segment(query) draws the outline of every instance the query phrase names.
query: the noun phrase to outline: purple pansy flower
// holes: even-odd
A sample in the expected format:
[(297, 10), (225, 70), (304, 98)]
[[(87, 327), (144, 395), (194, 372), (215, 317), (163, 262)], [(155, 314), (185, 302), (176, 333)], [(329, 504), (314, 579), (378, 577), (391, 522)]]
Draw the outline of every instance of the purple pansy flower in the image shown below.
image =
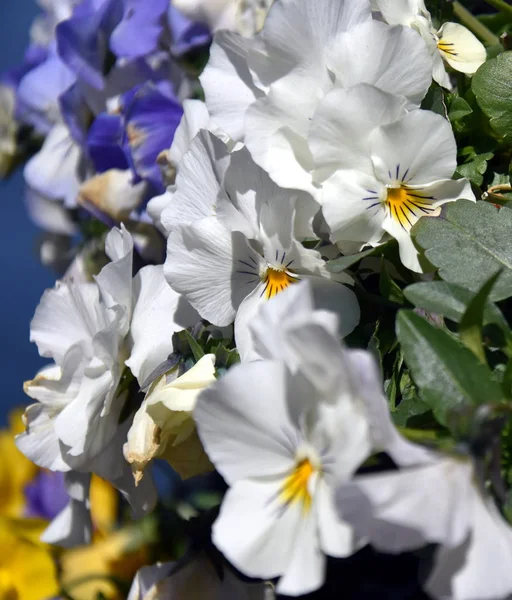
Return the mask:
[(63, 473), (44, 470), (39, 472), (33, 481), (25, 487), (25, 493), (26, 503), (25, 516), (29, 518), (39, 518), (52, 520), (62, 511), (69, 501), (69, 497), (65, 486)]

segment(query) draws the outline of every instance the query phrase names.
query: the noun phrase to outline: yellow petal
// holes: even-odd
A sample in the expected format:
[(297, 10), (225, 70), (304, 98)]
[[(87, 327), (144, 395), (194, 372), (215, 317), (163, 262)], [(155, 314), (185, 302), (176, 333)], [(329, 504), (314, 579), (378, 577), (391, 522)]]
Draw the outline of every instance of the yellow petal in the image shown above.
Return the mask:
[(486, 60), (486, 50), (482, 43), (466, 28), (460, 24), (452, 23), (445, 23), (438, 32), (438, 48), (444, 60), (454, 69), (460, 72), (471, 74), (475, 73), (478, 69)]

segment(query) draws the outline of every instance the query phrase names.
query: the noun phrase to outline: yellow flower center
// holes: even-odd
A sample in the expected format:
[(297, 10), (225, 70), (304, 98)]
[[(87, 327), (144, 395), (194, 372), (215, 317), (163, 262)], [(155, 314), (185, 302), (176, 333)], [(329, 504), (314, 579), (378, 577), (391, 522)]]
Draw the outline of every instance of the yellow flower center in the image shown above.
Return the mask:
[(422, 215), (432, 215), (437, 209), (431, 205), (435, 198), (431, 196), (427, 196), (417, 189), (410, 188), (405, 185), (387, 188), (387, 195), (385, 203), (389, 210), (391, 217), (399, 223), (407, 232)]
[(287, 478), (281, 490), (279, 498), (286, 506), (297, 502), (302, 504), (303, 512), (307, 513), (310, 509), (312, 500), (308, 487), (309, 480), (315, 471), (315, 469), (309, 459), (303, 459), (298, 463), (293, 471)]
[(450, 56), (457, 56), (457, 54), (454, 49), (454, 44), (449, 42), (443, 41), (444, 40), (439, 40), (437, 44), (438, 48), (441, 52), (449, 55)]
[(297, 276), (285, 268), (280, 268), (273, 266), (268, 266), (262, 278), (265, 287), (263, 293), (267, 299), (269, 299), (275, 296), (280, 292), (284, 290), (292, 284), (298, 282)]

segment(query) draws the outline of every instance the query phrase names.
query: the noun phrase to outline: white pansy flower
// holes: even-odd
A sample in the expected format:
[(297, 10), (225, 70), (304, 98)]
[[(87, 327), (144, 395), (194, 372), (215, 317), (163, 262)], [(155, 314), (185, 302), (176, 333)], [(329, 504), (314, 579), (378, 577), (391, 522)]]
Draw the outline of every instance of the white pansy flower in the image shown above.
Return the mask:
[[(245, 148), (219, 158), (206, 151), (207, 145), (199, 145), (198, 150), (205, 150), (198, 158), (191, 155), (191, 174), (182, 183), (175, 195), (173, 201), (180, 195), (185, 199), (177, 207), (191, 207), (185, 211), (192, 222), (174, 225), (168, 239), (168, 252), (164, 268), (166, 277), (172, 287), (186, 298), (202, 317), (217, 326), (225, 326), (235, 321), (235, 337), (242, 347), (241, 338), (247, 335), (247, 325), (259, 305), (301, 279), (310, 279), (315, 286), (322, 287), (336, 299), (338, 310), (343, 313), (342, 324), (344, 336), (353, 330), (359, 319), (359, 309), (356, 298), (351, 290), (330, 278), (325, 262), (317, 251), (304, 248), (295, 235), (297, 216), (302, 210), (309, 215), (309, 206), (305, 202), (315, 203), (307, 194), (278, 188), (261, 169), (254, 164)], [(202, 164), (200, 178), (194, 177), (194, 165)], [(342, 281), (351, 281), (347, 276), (341, 275)], [(165, 212), (161, 217), (166, 225)]]
[(165, 282), (161, 266), (147, 266), (132, 279), (132, 238), (124, 228), (110, 231), (106, 241), (106, 251), (112, 262), (105, 266), (94, 283), (59, 282), (55, 288), (45, 292), (31, 324), (31, 340), (35, 342), (41, 355), (55, 361), (24, 386), (25, 392), (38, 402), (28, 407), (25, 415), (26, 431), (17, 437), (18, 448), (39, 466), (58, 471), (96, 472), (122, 488), (133, 486), (131, 474), (127, 482), (122, 446), (131, 422), (129, 413), (120, 423), (127, 393), (118, 389), (125, 365), (129, 366), (133, 375), (141, 382), (172, 352), (172, 333), (195, 322), (197, 315)]
[(509, 567), (512, 557), (512, 529), (500, 514), (493, 500), (481, 484), (472, 459), (461, 456), (444, 456), (432, 453), (414, 466), (395, 472), (356, 477), (353, 482), (341, 484), (335, 494), (340, 514), (355, 526), (356, 531), (375, 547), (383, 551), (397, 553), (414, 549), (430, 543), (440, 544), (435, 556), (433, 569), (426, 584), (426, 589), (433, 598), (453, 598), (457, 600), (497, 600), (509, 597), (512, 592), (512, 574)]
[(323, 290), (314, 289), (308, 282), (301, 282), (261, 306), (249, 326), (253, 352), (251, 358), (255, 360), (283, 360), (292, 373), (300, 371), (317, 388), (327, 393), (337, 388), (341, 376), (350, 395), (364, 413), (370, 428), (371, 444), (374, 452), (387, 452), (397, 464), (405, 465), (414, 464), (425, 457), (422, 448), (405, 440), (397, 431), (391, 420), (387, 400), (383, 392), (382, 378), (375, 360), (369, 352), (344, 348), (340, 343), (340, 318), (328, 303), (334, 299), (323, 296)]
[[(336, 90), (326, 95), (320, 104), (311, 124), (310, 145), (316, 165), (315, 177), (323, 187), (318, 199), (322, 205), (322, 213), (330, 229), (331, 240), (335, 242), (360, 242), (362, 246), (366, 244), (378, 245), (386, 233), (398, 239), (402, 264), (415, 271), (421, 272), (417, 251), (410, 236), (411, 227), (423, 216), (438, 216), (442, 204), (462, 198), (476, 200), (467, 179), (451, 180), (457, 165), (457, 147), (450, 123), (444, 118), (429, 111), (419, 110), (407, 113), (400, 99), (367, 85), (359, 85), (347, 90)], [(345, 108), (341, 114), (338, 109), (341, 104)]]
[(371, 19), (370, 3), (366, 0), (282, 0), (272, 7), (261, 34), (250, 41), (230, 32), (220, 32), (215, 39), (208, 64), (201, 77), (208, 109), (212, 118), (233, 140), (245, 142), (254, 160), (282, 187), (304, 189), (314, 194), (316, 189), (311, 180), (312, 159), (307, 140), (310, 123), (320, 100), (332, 89), (343, 88), (365, 82), (405, 98), (411, 106), (419, 105), (431, 82), (432, 60), (428, 50), (417, 33), (405, 27), (393, 27)]
[(205, 23), (214, 32), (220, 29), (226, 29), (235, 31), (244, 36), (250, 37), (261, 29), (273, 0), (171, 0), (173, 5), (190, 19)]
[(248, 584), (241, 581), (226, 567), (220, 574), (203, 552), (192, 558), (173, 563), (160, 563), (142, 568), (137, 572), (128, 596), (128, 600), (167, 600), (171, 598), (182, 600), (272, 600), (273, 596), (267, 593), (267, 588), (262, 584)]
[(292, 373), (281, 361), (255, 361), (235, 366), (223, 378), (203, 392), (199, 397), (194, 415), (201, 440), (211, 460), (230, 487), (223, 501), (220, 514), (213, 527), (213, 542), (234, 566), (248, 576), (262, 578), (280, 577), (276, 592), (288, 595), (300, 595), (317, 589), (324, 583), (326, 555), (340, 557), (350, 555), (354, 550), (354, 541), (351, 529), (333, 513), (332, 494), (333, 474), (340, 469), (348, 479), (369, 454), (370, 443), (366, 418), (352, 397), (341, 374), (329, 394), (313, 385), (299, 372)]
[(143, 403), (135, 415), (124, 449), (125, 458), (131, 464), (136, 483), (140, 481), (147, 466), (155, 458), (164, 458), (184, 478), (203, 473), (212, 468), (203, 450), (196, 433), (194, 421), (192, 415), (198, 395), (204, 389), (215, 381), (215, 355), (204, 355), (190, 370), (177, 377), (177, 369), (163, 375), (154, 382), (149, 389)]
[(429, 48), (433, 58), (433, 79), (445, 88), (451, 89), (452, 85), (444, 66), (444, 62), (457, 71), (468, 74), (474, 74), (486, 59), (486, 52), (485, 48), (472, 32), (462, 25), (450, 22), (443, 24), (439, 30), (434, 29), (431, 16), (425, 5), (424, 0), (374, 0), (375, 4), (388, 24), (394, 25), (398, 24), (413, 28), (423, 37)]

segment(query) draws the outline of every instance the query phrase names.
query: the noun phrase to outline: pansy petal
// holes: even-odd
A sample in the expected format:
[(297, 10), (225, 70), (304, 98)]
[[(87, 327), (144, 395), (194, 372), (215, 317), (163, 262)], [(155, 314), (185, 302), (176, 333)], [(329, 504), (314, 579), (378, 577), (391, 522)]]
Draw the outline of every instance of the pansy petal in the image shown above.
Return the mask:
[[(234, 33), (226, 31), (221, 31), (216, 34), (210, 53), (210, 58), (207, 66), (201, 75), (200, 80), (205, 92), (207, 108), (214, 121), (235, 141), (243, 141), (244, 133), (244, 118), (246, 109), (261, 95), (261, 91), (254, 85), (247, 64), (248, 40)], [(228, 89), (230, 94), (225, 94)]]
[[(259, 481), (244, 480), (236, 482), (226, 495), (222, 504), (220, 514), (213, 527), (213, 542), (232, 564), (249, 577), (273, 578), (287, 570), (296, 541), (296, 534), (302, 517), (300, 504), (293, 504), (284, 510), (276, 502), (283, 482), (279, 478)], [(314, 544), (315, 540), (310, 539), (302, 542)], [(299, 543), (300, 549), (304, 547)]]
[(346, 89), (334, 89), (327, 93), (318, 106), (312, 121), (309, 134), (309, 145), (315, 161), (315, 170), (314, 177), (316, 181), (322, 181), (335, 170), (355, 169), (365, 172), (372, 172), (368, 137), (372, 130), (381, 125), (395, 121), (405, 113), (405, 99), (387, 93), (374, 86), (366, 84), (360, 84)]
[(164, 278), (162, 265), (154, 266), (150, 265), (141, 269), (134, 279), (134, 307), (130, 331), (130, 338), (132, 345), (130, 357), (126, 363), (141, 385), (158, 365), (165, 361), (168, 356), (172, 351), (172, 337), (174, 333), (192, 325), (200, 320), (199, 315), (183, 298), (172, 289)]
[(208, 455), (219, 471), (230, 484), (242, 478), (264, 476), (286, 473), (294, 464), (294, 449), (290, 442), (294, 427), (288, 414), (286, 400), (290, 378), (284, 365), (277, 362), (258, 361), (236, 366), (215, 384), (206, 389), (198, 398), (194, 414), (199, 434)]
[(474, 74), (485, 61), (487, 56), (486, 49), (476, 36), (465, 27), (459, 24), (448, 22), (443, 25), (438, 33), (439, 40), (438, 47), (442, 57), (452, 68), (460, 72), (470, 74)]
[(402, 182), (408, 185), (425, 185), (441, 179), (449, 179), (453, 176), (456, 166), (457, 147), (450, 123), (441, 116), (430, 111), (418, 110), (410, 113), (394, 123), (382, 126), (372, 132), (371, 137), (372, 158), (377, 177), (382, 181), (395, 181)]
[(214, 218), (207, 218), (188, 225), (177, 226), (168, 238), (168, 254), (164, 269), (165, 277), (175, 291), (184, 295), (201, 316), (217, 326), (224, 326), (233, 322), (238, 307), (244, 298), (251, 290), (251, 283), (256, 277), (251, 274), (247, 275), (236, 267), (239, 260), (246, 260), (253, 252), (241, 234), (237, 232), (230, 233)]

